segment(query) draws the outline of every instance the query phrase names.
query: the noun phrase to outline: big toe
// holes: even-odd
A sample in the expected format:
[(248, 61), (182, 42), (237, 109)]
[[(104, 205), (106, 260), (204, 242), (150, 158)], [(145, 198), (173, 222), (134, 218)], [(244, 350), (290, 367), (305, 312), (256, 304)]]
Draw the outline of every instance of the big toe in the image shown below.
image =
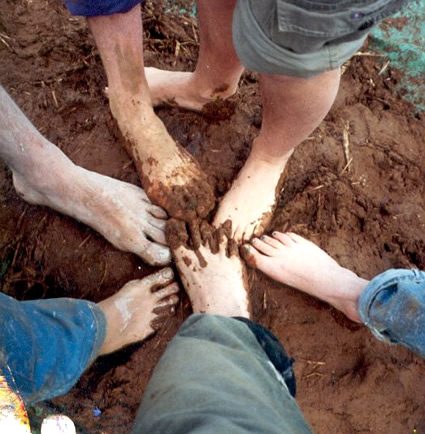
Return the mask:
[(171, 253), (169, 248), (163, 245), (158, 244), (153, 242), (148, 242), (148, 244), (143, 247), (139, 254), (139, 256), (143, 259), (149, 264), (155, 266), (160, 266), (169, 264), (171, 261)]
[(251, 267), (259, 269), (267, 274), (269, 258), (261, 253), (253, 246), (248, 244), (244, 244), (241, 249), (241, 254), (243, 258)]

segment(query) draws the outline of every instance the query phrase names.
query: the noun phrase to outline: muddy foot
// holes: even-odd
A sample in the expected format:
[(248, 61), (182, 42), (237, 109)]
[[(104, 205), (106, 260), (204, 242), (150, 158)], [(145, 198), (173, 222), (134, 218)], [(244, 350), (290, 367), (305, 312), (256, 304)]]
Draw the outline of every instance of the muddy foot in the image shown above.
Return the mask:
[[(183, 222), (172, 219), (167, 226), (167, 236), (184, 286), (189, 296), (194, 313), (207, 313), (231, 317), (236, 316), (250, 317), (250, 312), (247, 291), (247, 284), (245, 267), (232, 243), (228, 238), (223, 228), (214, 231), (211, 227), (207, 228), (205, 224), (202, 225), (199, 232), (202, 241), (190, 239)], [(198, 248), (190, 246), (194, 240), (194, 245), (199, 244)]]
[(128, 345), (142, 340), (153, 334), (156, 328), (152, 323), (158, 323), (172, 313), (179, 299), (177, 295), (179, 288), (177, 283), (171, 283), (174, 277), (173, 272), (170, 268), (166, 268), (142, 279), (130, 281), (119, 291), (115, 295), (104, 300), (98, 304), (105, 314), (107, 321), (107, 329), (104, 343), (100, 351), (102, 355), (118, 350)]
[(253, 240), (251, 245), (247, 244), (242, 247), (242, 254), (248, 264), (260, 270), (275, 280), (298, 289), (329, 303), (349, 317), (352, 321), (361, 322), (357, 309), (358, 299), (368, 282), (349, 270), (342, 267), (324, 251), (313, 243), (293, 233), (286, 233), (274, 232), (273, 237), (265, 236)]
[(211, 102), (219, 100), (224, 100), (234, 94), (237, 88), (237, 84), (232, 86), (224, 83), (220, 86), (215, 88), (207, 83), (199, 83), (194, 73), (190, 72), (169, 71), (148, 67), (145, 72), (152, 100), (154, 106), (165, 104), (172, 105), (176, 105), (190, 110), (201, 111), (205, 105)]
[(14, 172), (13, 177), (16, 190), (26, 201), (34, 204), (47, 206), (72, 217), (86, 224), (101, 234), (118, 249), (136, 254), (152, 265), (164, 265), (170, 262), (171, 256), (165, 240), (165, 227), (167, 216), (166, 212), (151, 203), (143, 190), (133, 185), (74, 166), (66, 157), (62, 156), (52, 160), (50, 170), (51, 179), (47, 179), (47, 174), (35, 174), (24, 176)]
[(272, 217), (273, 213), (283, 180), (283, 174), (285, 166), (276, 166), (257, 159), (250, 156), (234, 181), (230, 189), (225, 195), (219, 205), (218, 210), (214, 218), (214, 226), (218, 227), (227, 220), (231, 220), (233, 229), (232, 236), (238, 243), (249, 240), (254, 236), (260, 235), (264, 232)]
[(110, 95), (111, 110), (125, 138), (127, 149), (133, 157), (144, 188), (147, 194), (152, 201), (166, 210), (170, 216), (188, 221), (197, 217), (203, 218), (208, 215), (215, 203), (215, 199), (212, 188), (209, 184), (207, 177), (191, 154), (174, 142), (161, 121), (155, 114), (149, 105), (143, 105), (133, 101), (129, 104), (114, 98)]

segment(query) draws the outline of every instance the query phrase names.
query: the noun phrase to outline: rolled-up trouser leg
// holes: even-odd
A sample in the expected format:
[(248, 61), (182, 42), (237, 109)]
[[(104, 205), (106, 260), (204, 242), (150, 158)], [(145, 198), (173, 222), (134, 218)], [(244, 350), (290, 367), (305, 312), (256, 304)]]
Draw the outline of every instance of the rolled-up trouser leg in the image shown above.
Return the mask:
[(398, 343), (405, 346), (425, 358), (425, 272), (415, 270), (391, 269), (375, 277), (368, 285), (360, 296), (358, 308), (361, 319), (378, 339), (391, 343)]
[[(165, 433), (169, 434), (208, 433), (292, 433), (311, 433), (310, 429), (303, 417), (282, 376), (274, 366), (259, 342), (256, 330), (245, 323), (236, 319), (210, 315), (192, 315), (182, 326), (169, 345), (157, 366), (144, 394), (132, 433)], [(289, 358), (286, 365), (290, 367)], [(284, 372), (285, 377), (291, 377)]]
[[(106, 319), (102, 311), (96, 304), (87, 301), (64, 298), (21, 302), (0, 293), (0, 368), (10, 385), (15, 384), (18, 392), (27, 405), (66, 393), (76, 382), (87, 367), (96, 357), (104, 341), (106, 330)], [(9, 378), (11, 372), (13, 379)]]

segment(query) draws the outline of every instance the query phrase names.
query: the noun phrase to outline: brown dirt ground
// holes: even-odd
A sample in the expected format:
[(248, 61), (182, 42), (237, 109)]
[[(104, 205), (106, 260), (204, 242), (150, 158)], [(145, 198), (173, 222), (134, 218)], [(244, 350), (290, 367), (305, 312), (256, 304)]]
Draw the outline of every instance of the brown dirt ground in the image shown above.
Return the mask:
[[(416, 267), (425, 269), (424, 143), (425, 131), (423, 118), (396, 95), (397, 73), (389, 67), (380, 77), (381, 58), (355, 57), (345, 72), (337, 101), (324, 122), (295, 152), (271, 227), (279, 230), (289, 228), (315, 241), (345, 266), (368, 278), (390, 267)], [(425, 430), (424, 361), (405, 349), (380, 343), (363, 327), (352, 323), (325, 304), (251, 271), (251, 285), (261, 303), (257, 303), (258, 318), (279, 337), (288, 351), (297, 361), (295, 366), (298, 382), (298, 401), (308, 421), (317, 433), (339, 432), (344, 433), (372, 432), (383, 433), (421, 432)], [(4, 0), (0, 8), (0, 81), (41, 132), (80, 165), (113, 177), (140, 185), (134, 166), (118, 140), (103, 90), (106, 80), (98, 53), (83, 19), (71, 17), (59, 1)], [(134, 255), (119, 252), (86, 226), (48, 209), (26, 204), (15, 194), (9, 170), (0, 162), (0, 226), (1, 290), (20, 299), (67, 296), (98, 301), (115, 292), (128, 280), (144, 276), (154, 271)], [(167, 343), (191, 310), (185, 299), (174, 316), (153, 339), (97, 361), (68, 394), (48, 404), (55, 411), (63, 411), (75, 420), (81, 433), (127, 433), (146, 384)], [(262, 122), (256, 74), (246, 73), (236, 96), (202, 115), (174, 108), (163, 108), (158, 110), (170, 133), (197, 158), (215, 186), (218, 198), (225, 192), (249, 153), (250, 145)], [(194, 69), (198, 45), (196, 22), (187, 17), (162, 14), (161, 3), (144, 7), (146, 63), (170, 69)], [(349, 121), (352, 161), (347, 171), (343, 150), (343, 129)], [(96, 406), (103, 412), (98, 418), (92, 414)]]

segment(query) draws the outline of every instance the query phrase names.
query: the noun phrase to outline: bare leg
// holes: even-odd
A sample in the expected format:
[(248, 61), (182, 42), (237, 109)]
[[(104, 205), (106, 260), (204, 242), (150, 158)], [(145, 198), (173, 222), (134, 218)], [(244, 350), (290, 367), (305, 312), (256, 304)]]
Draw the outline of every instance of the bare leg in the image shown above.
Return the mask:
[(333, 70), (310, 79), (303, 79), (279, 75), (260, 75), (260, 81), (263, 103), (263, 120), (260, 134), (254, 141), (252, 149), (248, 159), (235, 180), (229, 192), (224, 196), (214, 220), (214, 224), (218, 226), (228, 219), (232, 220), (233, 224), (234, 236), (236, 240), (249, 240), (251, 236), (262, 233), (269, 222), (276, 202), (277, 188), (288, 160), (296, 145), (308, 137), (311, 132), (317, 127), (329, 110), (336, 96), (339, 84), (340, 70)]
[(357, 276), (354, 272), (342, 267), (324, 251), (313, 243), (293, 233), (286, 233), (274, 232), (273, 237), (265, 236), (260, 239), (255, 238), (250, 245), (246, 244), (242, 249), (242, 253), (248, 264), (260, 270), (275, 280), (298, 289), (329, 303), (349, 317), (352, 321), (361, 322), (358, 311), (358, 299), (368, 283), (368, 281)]
[(126, 141), (127, 149), (134, 159), (146, 192), (153, 201), (167, 210), (171, 216), (186, 219), (207, 215), (214, 205), (214, 198), (212, 190), (195, 159), (170, 137), (163, 124), (153, 111), (144, 71), (142, 37), (142, 26), (140, 4), (127, 13), (89, 18), (89, 24), (94, 36), (104, 64), (108, 79), (110, 107), (113, 115), (117, 121)]
[(144, 191), (138, 187), (84, 169), (73, 164), (62, 151), (42, 136), (20, 110), (0, 85), (0, 158), (6, 162), (12, 171), (15, 189), (27, 201), (34, 204), (45, 205), (79, 220), (96, 230), (119, 249), (137, 254), (151, 264), (162, 265), (167, 264), (171, 258), (169, 250), (166, 246), (164, 231), (167, 215), (162, 209), (151, 204)]
[[(296, 145), (308, 137), (320, 123), (329, 110), (335, 98), (339, 84), (340, 70), (333, 70), (310, 79), (303, 79), (281, 75), (260, 75), (260, 82), (263, 104), (263, 121), (260, 134), (254, 142), (250, 156), (229, 191), (225, 196), (214, 219), (214, 223), (217, 227), (228, 219), (232, 220), (235, 239), (239, 241), (248, 239), (263, 232), (269, 221), (276, 201), (277, 189), (287, 162)], [(195, 73), (181, 73), (150, 71), (147, 76), (154, 103), (170, 100), (185, 107), (199, 109), (207, 102), (216, 97), (225, 97), (233, 93), (243, 68), (238, 59), (233, 46), (231, 30), (233, 12), (236, 1), (232, 0), (221, 0), (217, 2), (205, 1), (198, 1), (199, 11), (201, 51)], [(214, 93), (219, 88), (227, 90), (223, 93)]]
[(175, 239), (169, 237), (177, 267), (184, 286), (189, 296), (194, 313), (206, 313), (231, 317), (238, 316), (250, 318), (249, 303), (247, 293), (247, 283), (245, 265), (237, 253), (229, 254), (228, 239), (222, 232), (218, 232), (212, 236), (216, 239), (216, 254), (212, 251), (209, 245), (205, 244), (194, 250), (185, 243), (177, 242), (178, 247), (172, 248), (177, 245)]
[[(125, 346), (142, 340), (153, 334), (155, 330), (153, 323), (158, 322), (167, 317), (174, 308), (179, 299), (177, 295), (179, 288), (177, 283), (172, 283), (174, 275), (170, 268), (166, 268), (140, 280), (129, 281), (119, 292), (97, 304), (105, 313), (107, 325), (105, 340), (100, 351), (101, 355), (115, 351)], [(157, 313), (162, 310), (162, 314)]]
[(154, 105), (170, 102), (189, 109), (200, 110), (207, 103), (216, 99), (224, 99), (235, 93), (239, 79), (244, 69), (237, 56), (232, 41), (232, 18), (236, 0), (197, 0), (200, 35), (200, 51), (196, 69), (193, 73), (185, 72), (164, 71), (154, 68), (146, 68), (146, 75)]

